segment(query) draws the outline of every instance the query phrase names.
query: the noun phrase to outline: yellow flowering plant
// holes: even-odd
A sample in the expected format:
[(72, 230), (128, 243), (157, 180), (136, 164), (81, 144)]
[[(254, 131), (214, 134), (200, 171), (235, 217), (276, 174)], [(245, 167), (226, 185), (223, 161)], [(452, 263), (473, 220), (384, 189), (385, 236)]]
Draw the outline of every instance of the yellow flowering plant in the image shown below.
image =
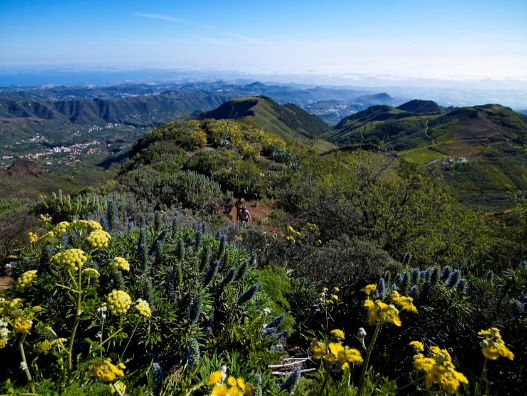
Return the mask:
[(424, 354), (424, 347), (422, 343), (418, 341), (413, 341), (409, 344), (416, 352), (413, 357), (413, 365), (416, 371), (424, 374), (424, 383), (426, 388), (429, 389), (434, 385), (438, 385), (442, 390), (448, 394), (452, 394), (456, 393), (461, 384), (468, 384), (468, 379), (461, 372), (457, 371), (450, 355), (446, 349), (442, 349), (436, 346), (431, 346), (427, 355)]
[(353, 381), (350, 371), (354, 366), (363, 363), (363, 358), (359, 349), (354, 348), (344, 345), (345, 335), (344, 331), (340, 329), (332, 329), (326, 337), (313, 338), (310, 346), (311, 358), (316, 361), (321, 361), (318, 372), (319, 380), (323, 385), (321, 391), (327, 386), (331, 386), (334, 381), (333, 379), (336, 373), (341, 373), (341, 382), (336, 386), (347, 388), (353, 385)]

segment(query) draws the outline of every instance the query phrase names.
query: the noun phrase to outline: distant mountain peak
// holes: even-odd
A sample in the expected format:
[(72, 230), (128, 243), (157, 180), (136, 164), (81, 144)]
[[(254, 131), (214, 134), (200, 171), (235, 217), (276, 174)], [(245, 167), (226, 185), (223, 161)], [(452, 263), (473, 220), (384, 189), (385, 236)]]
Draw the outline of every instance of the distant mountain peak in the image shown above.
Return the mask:
[(435, 102), (431, 100), (414, 99), (401, 105), (397, 107), (398, 109), (418, 114), (438, 113), (442, 111), (441, 107)]

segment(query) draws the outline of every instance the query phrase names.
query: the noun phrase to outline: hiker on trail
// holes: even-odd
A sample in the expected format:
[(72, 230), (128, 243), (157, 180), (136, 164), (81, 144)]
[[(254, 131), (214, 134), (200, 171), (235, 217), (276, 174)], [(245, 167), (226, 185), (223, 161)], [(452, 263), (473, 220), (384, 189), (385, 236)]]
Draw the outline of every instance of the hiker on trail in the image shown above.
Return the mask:
[(236, 210), (237, 214), (237, 221), (239, 222), (241, 218), (240, 213), (241, 213), (241, 209), (246, 207), (246, 202), (243, 197), (240, 197), (235, 203)]
[(243, 225), (245, 222), (245, 224), (249, 222), (251, 218), (251, 216), (249, 212), (246, 207), (242, 207), (239, 212), (239, 215), (240, 221)]

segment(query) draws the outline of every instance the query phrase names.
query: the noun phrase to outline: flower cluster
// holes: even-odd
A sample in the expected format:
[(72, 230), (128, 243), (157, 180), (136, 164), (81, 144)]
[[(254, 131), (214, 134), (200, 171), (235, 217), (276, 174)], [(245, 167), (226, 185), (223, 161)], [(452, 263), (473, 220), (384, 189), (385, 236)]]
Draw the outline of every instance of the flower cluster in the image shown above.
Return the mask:
[(28, 232), (28, 238), (30, 243), (36, 243), (39, 239), (38, 235), (32, 232)]
[(44, 222), (46, 223), (50, 223), (52, 219), (52, 217), (50, 215), (46, 214), (40, 214), (39, 218)]
[(98, 271), (94, 268), (86, 268), (81, 272), (88, 278), (94, 278), (96, 279), (100, 277), (100, 275)]
[(111, 263), (114, 267), (119, 268), (125, 271), (129, 271), (130, 269), (130, 267), (129, 263), (125, 258), (121, 257), (114, 257), (114, 259)]
[(20, 333), (25, 334), (29, 333), (32, 327), (33, 321), (23, 316), (18, 316), (14, 318), (13, 326), (15, 333)]
[(99, 222), (91, 220), (75, 220), (70, 224), (77, 229), (79, 229), (88, 228), (92, 230), (103, 230), (102, 226)]
[(68, 249), (60, 252), (54, 255), (51, 259), (52, 262), (65, 268), (69, 270), (79, 270), (88, 259), (88, 258), (83, 250), (74, 248), (75, 249)]
[(314, 339), (311, 344), (311, 350), (313, 359), (318, 360), (322, 358), (326, 361), (333, 364), (338, 364), (342, 370), (348, 370), (351, 364), (358, 364), (363, 362), (363, 359), (359, 350), (345, 346), (342, 343), (345, 337), (344, 332), (339, 329), (335, 329), (330, 332), (331, 337), (338, 339), (335, 341), (326, 342)]
[[(417, 309), (413, 303), (413, 298), (406, 296), (401, 296), (396, 292), (390, 293), (390, 299), (393, 304), (388, 304), (378, 299), (376, 301), (369, 298), (363, 303), (368, 312), (368, 324), (372, 325), (376, 323), (391, 323), (397, 326), (401, 326), (401, 321), (399, 315), (399, 311), (394, 304), (397, 304), (401, 310), (410, 312), (417, 313)], [(369, 296), (376, 287), (375, 285), (368, 285), (362, 290)]]
[(151, 315), (151, 309), (149, 305), (146, 301), (142, 299), (138, 299), (135, 308), (137, 310), (139, 314), (148, 319)]
[(321, 293), (320, 294), (319, 301), (323, 304), (328, 305), (326, 304), (331, 304), (338, 303), (339, 299), (338, 292), (339, 294), (340, 290), (337, 286), (333, 289), (333, 293), (329, 293), (328, 288), (325, 287)]
[(108, 307), (111, 313), (115, 315), (122, 315), (126, 313), (130, 307), (132, 303), (131, 297), (125, 291), (119, 290), (114, 290), (108, 295), (107, 299)]
[(99, 362), (92, 363), (89, 369), (89, 375), (94, 378), (100, 380), (100, 381), (111, 382), (115, 381), (118, 377), (123, 377), (124, 373), (123, 370), (127, 367), (122, 363), (117, 364), (119, 365), (114, 365), (109, 358)]
[(107, 232), (103, 230), (94, 230), (86, 238), (90, 245), (94, 248), (104, 248), (108, 247), (109, 242), (111, 238), (110, 234)]
[(430, 347), (430, 354), (426, 357), (420, 352), (424, 350), (422, 343), (413, 340), (410, 344), (418, 353), (413, 356), (414, 363), (414, 367), (417, 371), (421, 371), (425, 374), (424, 378), (426, 389), (430, 388), (435, 384), (439, 384), (443, 390), (449, 394), (455, 393), (459, 387), (461, 383), (468, 384), (467, 378), (461, 373), (456, 371), (450, 355), (446, 349), (441, 349), (436, 346)]
[(23, 273), (17, 280), (16, 285), (15, 287), (19, 290), (23, 290), (27, 287), (31, 285), (37, 277), (37, 270), (31, 270)]
[(70, 227), (70, 223), (66, 221), (63, 221), (59, 223), (53, 228), (53, 232), (55, 235), (59, 235), (59, 236), (67, 232)]
[(211, 373), (207, 381), (208, 385), (213, 386), (211, 394), (213, 396), (235, 396), (252, 395), (252, 389), (250, 385), (246, 384), (245, 380), (241, 377), (236, 378), (232, 376), (226, 377), (226, 368), (224, 365), (222, 369)]
[(483, 338), (480, 344), (482, 352), (486, 359), (493, 360), (497, 360), (501, 356), (513, 361), (514, 355), (507, 347), (501, 336), (499, 329), (495, 327), (493, 327), (486, 330), (482, 330), (477, 334)]

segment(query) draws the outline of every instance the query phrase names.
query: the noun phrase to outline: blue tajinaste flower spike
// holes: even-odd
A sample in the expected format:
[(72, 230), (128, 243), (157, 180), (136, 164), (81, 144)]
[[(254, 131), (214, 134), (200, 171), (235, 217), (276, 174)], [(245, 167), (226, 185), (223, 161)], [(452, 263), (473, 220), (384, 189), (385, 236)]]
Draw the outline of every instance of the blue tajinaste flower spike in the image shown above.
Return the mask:
[(162, 225), (162, 216), (160, 211), (156, 211), (154, 215), (154, 230), (157, 234), (158, 233), (161, 231)]
[(65, 233), (64, 232), (61, 236), (63, 243), (63, 245), (66, 249), (69, 245), (69, 236)]
[(221, 286), (222, 288), (229, 284), (233, 280), (236, 273), (236, 272), (235, 268), (231, 267), (226, 273), (221, 283)]
[(127, 225), (127, 229), (128, 231), (132, 230), (135, 226), (133, 221), (129, 221)]
[(433, 285), (437, 285), (439, 281), (440, 277), (440, 271), (438, 267), (433, 267), (429, 269), (429, 273), (430, 283)]
[(374, 292), (379, 296), (377, 297), (383, 298), (385, 297), (386, 289), (385, 282), (384, 278), (380, 278), (377, 284), (377, 286)]
[(220, 260), (215, 260), (210, 266), (202, 281), (202, 286), (207, 286), (212, 282), (218, 271), (221, 264)]
[(200, 229), (199, 228), (196, 232), (195, 236), (194, 247), (194, 252), (197, 252), (199, 249), (201, 245), (203, 235)]
[(301, 375), (300, 368), (296, 368), (287, 378), (281, 386), (280, 384), (280, 391), (289, 391), (290, 394), (293, 394), (294, 390), (300, 379)]
[(447, 266), (446, 268), (445, 266), (441, 272), (441, 276), (440, 277), (443, 282), (446, 282), (451, 272), (451, 269)]
[(460, 280), (461, 276), (460, 271), (458, 270), (453, 270), (449, 275), (448, 279), (446, 280), (445, 285), (451, 288), (455, 288)]
[(412, 297), (416, 297), (417, 296), (418, 288), (416, 285), (414, 285), (410, 288), (409, 293)]
[(187, 354), (187, 363), (190, 368), (195, 368), (198, 364), (201, 358), (199, 345), (196, 339), (193, 338), (188, 341)]
[(238, 304), (243, 304), (251, 300), (260, 288), (260, 284), (255, 283), (248, 289), (239, 296), (238, 300)]
[(199, 268), (200, 272), (204, 270), (205, 268), (209, 268), (210, 267), (211, 255), (211, 251), (210, 246), (206, 245), (202, 252), (200, 263), (200, 267)]
[(418, 281), (420, 282), (424, 282), (428, 281), (428, 271), (426, 270), (422, 270), (419, 272), (419, 276)]
[(101, 216), (100, 219), (100, 223), (105, 231), (110, 232), (111, 230), (107, 219), (106, 216)]
[(194, 297), (194, 298), (191, 305), (190, 304), (188, 314), (188, 318), (192, 323), (196, 323), (198, 322), (202, 312), (203, 308), (203, 304), (202, 299), (200, 295), (198, 295)]
[(162, 368), (158, 361), (153, 363), (152, 374), (152, 396), (159, 396), (161, 392), (163, 382), (164, 378), (164, 373)]
[(236, 281), (238, 281), (242, 279), (246, 273), (246, 272), (248, 268), (248, 260), (244, 260), (238, 269), (238, 270), (234, 279)]
[(403, 286), (404, 278), (405, 277), (404, 273), (398, 273), (395, 278), (395, 285), (399, 288), (401, 288)]
[(420, 272), (418, 268), (413, 268), (411, 274), (411, 284), (414, 285), (418, 283), (419, 279)]
[(267, 324), (266, 328), (271, 329), (277, 329), (282, 323), (285, 317), (285, 315), (284, 314), (280, 314), (272, 319), (268, 325)]

